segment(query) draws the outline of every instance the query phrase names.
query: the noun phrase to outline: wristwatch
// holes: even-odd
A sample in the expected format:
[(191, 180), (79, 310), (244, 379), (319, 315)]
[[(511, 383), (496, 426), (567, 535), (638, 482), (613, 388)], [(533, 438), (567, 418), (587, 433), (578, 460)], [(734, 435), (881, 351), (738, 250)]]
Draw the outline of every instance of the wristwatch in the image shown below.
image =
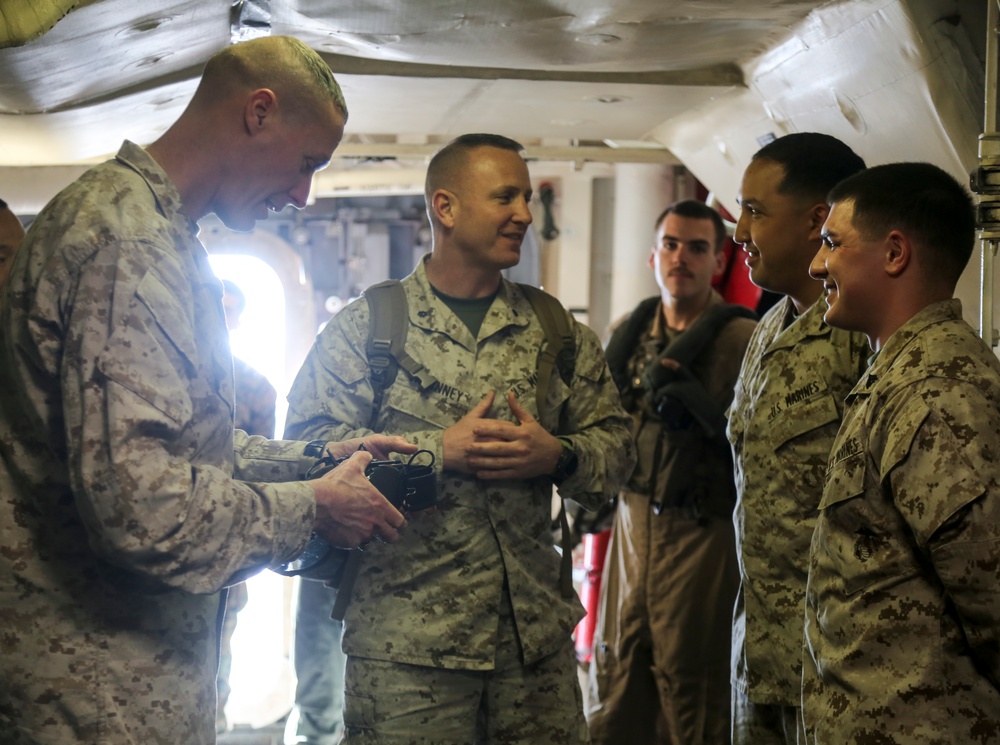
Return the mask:
[(313, 440), (306, 444), (303, 450), (303, 456), (307, 457), (316, 458), (323, 457), (328, 440)]
[(551, 477), (553, 482), (558, 486), (575, 473), (578, 467), (578, 457), (569, 441), (563, 438), (559, 438), (562, 445), (562, 449)]

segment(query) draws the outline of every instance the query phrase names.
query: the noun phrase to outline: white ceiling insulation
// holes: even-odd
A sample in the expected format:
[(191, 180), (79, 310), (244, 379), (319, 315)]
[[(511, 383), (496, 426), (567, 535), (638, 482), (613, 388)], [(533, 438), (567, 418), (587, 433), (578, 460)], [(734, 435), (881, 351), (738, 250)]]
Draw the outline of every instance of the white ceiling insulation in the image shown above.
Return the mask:
[(522, 140), (533, 159), (569, 162), (575, 168), (586, 162), (684, 163), (731, 209), (738, 174), (763, 137), (816, 128), (839, 135), (869, 158), (923, 156), (959, 174), (971, 164), (981, 119), (986, 0), (556, 0), (166, 0), (155, 5), (127, 0), (0, 0), (0, 180), (34, 183), (24, 169), (39, 166), (74, 166), (105, 159), (127, 138), (145, 145), (161, 134), (187, 104), (205, 60), (228, 43), (262, 34), (294, 34), (325, 56), (344, 88), (351, 112), (345, 138), (328, 173), (390, 167), (416, 171), (441, 142), (465, 131), (496, 131)]
[[(741, 61), (761, 53), (780, 40), (817, 5), (803, 0), (740, 2), (664, 0), (368, 0), (346, 3), (323, 0), (168, 0), (154, 5), (126, 0), (0, 0), (0, 165), (67, 164), (106, 157), (126, 134), (141, 141), (153, 138), (179, 113), (206, 58), (233, 40), (266, 33), (296, 35), (326, 56), (344, 86), (352, 114), (347, 134), (357, 142), (438, 141), (465, 131), (500, 131), (540, 143), (642, 139), (650, 129), (677, 114), (711, 100), (719, 91), (744, 85)], [(24, 41), (33, 28), (38, 37)]]

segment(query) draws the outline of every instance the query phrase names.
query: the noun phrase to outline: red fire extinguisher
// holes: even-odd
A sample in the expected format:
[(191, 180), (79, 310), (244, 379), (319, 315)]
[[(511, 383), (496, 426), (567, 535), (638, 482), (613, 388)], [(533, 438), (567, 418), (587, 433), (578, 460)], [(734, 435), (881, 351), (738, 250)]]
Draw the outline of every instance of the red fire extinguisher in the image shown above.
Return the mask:
[(591, 650), (597, 619), (602, 574), (611, 530), (607, 529), (597, 533), (586, 533), (583, 537), (583, 565), (584, 575), (580, 591), (580, 597), (586, 611), (586, 616), (579, 622), (575, 631), (575, 649), (578, 661), (589, 664), (591, 657)]

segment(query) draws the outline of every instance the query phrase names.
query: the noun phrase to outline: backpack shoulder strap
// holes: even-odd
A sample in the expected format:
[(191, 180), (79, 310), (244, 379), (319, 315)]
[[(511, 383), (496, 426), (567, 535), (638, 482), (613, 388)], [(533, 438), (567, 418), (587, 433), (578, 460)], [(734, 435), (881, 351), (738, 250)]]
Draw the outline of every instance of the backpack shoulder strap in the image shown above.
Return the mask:
[(397, 280), (387, 280), (368, 287), (363, 293), (368, 303), (370, 312), (366, 350), (374, 396), (371, 424), (376, 420), (385, 392), (395, 379), (397, 368), (401, 367), (418, 380), (421, 387), (426, 388), (436, 382), (436, 378), (422, 365), (414, 360), (406, 351), (406, 342), (409, 324), (407, 299), (401, 282)]
[[(369, 305), (370, 316), (366, 346), (366, 351), (374, 397), (369, 429), (374, 429), (385, 392), (394, 380), (399, 366), (414, 376), (425, 389), (437, 380), (405, 351), (409, 324), (407, 299), (401, 282), (397, 280), (385, 280), (369, 287), (363, 293)], [(360, 568), (361, 551), (350, 551), (340, 579), (338, 593), (332, 613), (334, 620), (343, 620)], [(329, 587), (339, 585), (329, 582)]]
[[(544, 331), (547, 344), (540, 356), (537, 373), (536, 396), (537, 410), (541, 412), (553, 370), (557, 371), (566, 385), (571, 385), (575, 373), (576, 347), (574, 331), (567, 311), (555, 297), (532, 285), (517, 283), (528, 299)], [(560, 591), (563, 597), (568, 599), (577, 596), (572, 584), (572, 541), (564, 499), (560, 499), (559, 517), (561, 537)]]
[(541, 411), (553, 370), (557, 371), (565, 384), (570, 386), (575, 373), (576, 347), (574, 331), (567, 311), (555, 297), (538, 288), (528, 284), (518, 283), (519, 287), (528, 299), (544, 331), (547, 343), (540, 357), (537, 374), (536, 399), (537, 409)]

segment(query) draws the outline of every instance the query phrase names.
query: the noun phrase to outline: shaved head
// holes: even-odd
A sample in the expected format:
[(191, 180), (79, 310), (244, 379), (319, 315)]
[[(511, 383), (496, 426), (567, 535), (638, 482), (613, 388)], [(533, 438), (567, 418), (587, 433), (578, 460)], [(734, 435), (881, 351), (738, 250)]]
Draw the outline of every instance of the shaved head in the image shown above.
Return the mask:
[(264, 87), (273, 91), (287, 104), (290, 115), (313, 112), (331, 102), (347, 120), (347, 105), (341, 90), (328, 66), (318, 54), (304, 43), (292, 37), (276, 36), (256, 39), (227, 47), (212, 57), (206, 64), (201, 82), (192, 101), (194, 105), (206, 106), (219, 99), (242, 95)]

